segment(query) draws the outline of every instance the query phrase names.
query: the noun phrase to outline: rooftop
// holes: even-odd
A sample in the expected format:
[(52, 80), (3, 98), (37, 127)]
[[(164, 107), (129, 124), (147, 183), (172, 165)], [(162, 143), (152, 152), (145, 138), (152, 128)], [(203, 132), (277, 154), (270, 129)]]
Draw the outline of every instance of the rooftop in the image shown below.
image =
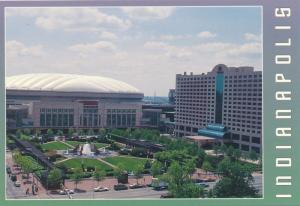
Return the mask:
[(141, 93), (138, 89), (124, 82), (109, 78), (100, 76), (92, 76), (72, 74), (48, 73), (38, 73), (36, 74), (25, 74), (7, 77), (6, 80), (6, 89), (11, 90), (41, 91), (46, 91), (69, 92), (81, 92), (104, 93)]

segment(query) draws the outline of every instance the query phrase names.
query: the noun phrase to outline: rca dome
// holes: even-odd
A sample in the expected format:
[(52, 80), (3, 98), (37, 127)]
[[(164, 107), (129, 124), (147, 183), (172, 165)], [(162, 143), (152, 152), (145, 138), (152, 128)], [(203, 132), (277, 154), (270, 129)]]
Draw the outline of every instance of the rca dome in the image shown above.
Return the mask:
[(69, 74), (39, 73), (37, 74), (27, 74), (12, 76), (6, 78), (6, 94), (7, 128), (12, 129), (28, 127), (44, 129), (52, 128), (55, 129), (80, 128), (118, 128), (139, 127), (142, 115), (142, 101), (144, 94), (134, 87), (124, 82), (109, 78), (98, 76), (92, 76)]

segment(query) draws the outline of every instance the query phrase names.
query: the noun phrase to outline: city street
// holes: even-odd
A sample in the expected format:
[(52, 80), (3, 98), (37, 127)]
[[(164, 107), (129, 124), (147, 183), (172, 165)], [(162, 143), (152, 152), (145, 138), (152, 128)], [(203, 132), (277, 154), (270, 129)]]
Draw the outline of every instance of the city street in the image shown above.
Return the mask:
[[(70, 196), (74, 199), (121, 199), (125, 198), (144, 199), (150, 199), (154, 198), (155, 199), (160, 198), (161, 194), (164, 194), (168, 192), (166, 190), (162, 191), (156, 191), (149, 187), (146, 188), (136, 189), (123, 190), (119, 191), (112, 190), (104, 192), (97, 192), (89, 191), (80, 193), (80, 192), (73, 194)], [(49, 193), (49, 198), (54, 199), (69, 199), (68, 195), (50, 194)]]
[(29, 197), (25, 195), (25, 193), (21, 187), (15, 187), (13, 182), (10, 179), (8, 175), (6, 175), (6, 195), (8, 199), (20, 199), (27, 198)]

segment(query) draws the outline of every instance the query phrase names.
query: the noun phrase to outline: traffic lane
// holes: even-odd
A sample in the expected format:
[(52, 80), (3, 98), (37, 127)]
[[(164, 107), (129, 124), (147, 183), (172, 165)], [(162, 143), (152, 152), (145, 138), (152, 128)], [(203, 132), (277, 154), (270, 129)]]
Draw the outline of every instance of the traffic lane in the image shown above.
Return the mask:
[[(145, 198), (156, 199), (160, 198), (161, 195), (167, 193), (167, 190), (157, 191), (149, 187), (145, 188), (135, 189), (133, 189), (114, 191), (116, 190), (111, 190), (103, 192), (95, 192), (91, 190), (90, 191), (79, 193), (81, 192), (75, 192), (75, 194), (71, 194), (71, 198), (74, 199), (126, 199), (124, 198), (133, 199), (141, 199)], [(51, 194), (49, 197), (55, 199), (69, 199), (68, 195)]]
[(256, 189), (258, 189), (259, 194), (262, 194), (262, 175), (260, 174), (256, 175), (253, 175), (254, 180), (253, 185)]
[(7, 174), (6, 176), (6, 195), (7, 199), (15, 199), (24, 198), (28, 198), (24, 192), (21, 187), (17, 187), (15, 186), (13, 180), (12, 182), (10, 178)]
[[(262, 194), (262, 174), (253, 174), (253, 179), (254, 181), (252, 185), (257, 189), (258, 189), (259, 193)], [(202, 184), (206, 184), (209, 186), (205, 188), (205, 189), (209, 190), (214, 188), (218, 181), (221, 181), (219, 180), (212, 182), (205, 182)]]

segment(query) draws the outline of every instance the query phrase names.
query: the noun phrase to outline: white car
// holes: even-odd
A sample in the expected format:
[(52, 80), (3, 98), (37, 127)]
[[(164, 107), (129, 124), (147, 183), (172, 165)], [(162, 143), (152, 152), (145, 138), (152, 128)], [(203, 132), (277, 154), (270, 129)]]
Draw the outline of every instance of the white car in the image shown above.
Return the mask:
[(21, 185), (22, 184), (18, 181), (17, 181), (15, 182), (14, 183), (15, 187), (20, 187)]
[(109, 191), (109, 188), (100, 186), (99, 186), (95, 188), (94, 187), (94, 192), (100, 192)]
[(59, 193), (61, 195), (74, 194), (74, 191), (69, 189), (63, 189), (65, 190), (60, 190)]

